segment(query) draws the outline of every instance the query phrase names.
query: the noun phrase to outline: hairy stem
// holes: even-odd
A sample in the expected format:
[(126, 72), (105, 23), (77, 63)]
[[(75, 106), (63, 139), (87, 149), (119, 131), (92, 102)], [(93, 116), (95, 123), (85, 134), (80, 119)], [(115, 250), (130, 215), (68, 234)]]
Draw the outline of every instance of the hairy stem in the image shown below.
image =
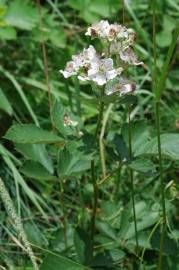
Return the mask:
[[(139, 247), (138, 243), (138, 239), (137, 222), (136, 214), (135, 203), (134, 187), (134, 183), (133, 170), (131, 169), (129, 169), (130, 176), (131, 188), (131, 192), (132, 204), (133, 212), (134, 226), (135, 232), (136, 248), (137, 253), (138, 251), (138, 247)], [(129, 158), (131, 161), (132, 157), (132, 138), (131, 121), (130, 115), (131, 111), (131, 107), (129, 105), (128, 114), (128, 129), (129, 145)]]

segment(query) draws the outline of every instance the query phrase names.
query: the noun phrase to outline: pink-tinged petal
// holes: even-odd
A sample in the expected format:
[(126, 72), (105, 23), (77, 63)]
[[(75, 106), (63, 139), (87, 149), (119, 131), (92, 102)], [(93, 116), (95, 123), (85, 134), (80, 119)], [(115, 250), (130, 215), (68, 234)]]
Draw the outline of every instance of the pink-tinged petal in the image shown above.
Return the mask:
[(123, 85), (121, 89), (120, 94), (121, 96), (129, 93), (135, 91), (135, 84), (133, 83), (129, 83), (124, 85)]
[(108, 70), (114, 69), (113, 68), (113, 59), (109, 58), (103, 60), (105, 68)]

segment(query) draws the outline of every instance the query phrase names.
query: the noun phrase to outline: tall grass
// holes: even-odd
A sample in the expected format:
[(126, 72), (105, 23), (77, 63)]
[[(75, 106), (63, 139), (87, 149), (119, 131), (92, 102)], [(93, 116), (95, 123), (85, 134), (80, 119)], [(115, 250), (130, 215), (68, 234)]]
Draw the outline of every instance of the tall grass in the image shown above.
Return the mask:
[[(135, 201), (134, 184), (134, 180), (133, 169), (129, 167), (130, 186), (131, 190), (131, 194), (132, 206), (133, 212), (134, 228), (135, 232), (136, 250), (136, 254), (138, 251), (139, 246), (138, 239), (137, 220), (135, 205)], [(130, 162), (132, 159), (132, 135), (131, 118), (131, 106), (129, 103), (128, 108), (128, 138), (129, 152), (129, 156)], [(123, 23), (125, 26), (125, 2), (126, 1), (122, 0), (122, 17)]]
[(160, 187), (161, 195), (162, 217), (162, 224), (160, 242), (160, 247), (159, 254), (157, 270), (162, 270), (163, 268), (163, 256), (165, 239), (166, 233), (167, 219), (165, 191), (165, 187), (163, 171), (162, 150), (161, 134), (160, 123), (160, 111), (162, 92), (163, 92), (165, 87), (165, 83), (167, 76), (168, 71), (171, 58), (172, 58), (173, 54), (176, 44), (179, 32), (179, 28), (178, 26), (174, 34), (172, 42), (168, 50), (167, 56), (163, 66), (163, 69), (160, 76), (159, 80), (157, 80), (157, 58), (156, 35), (156, 1), (154, 0), (152, 2), (152, 9), (153, 17), (152, 15), (153, 37), (153, 88), (155, 95), (155, 115), (156, 123), (157, 139), (158, 149), (159, 169)]
[(24, 231), (22, 223), (19, 217), (16, 212), (15, 208), (8, 192), (1, 178), (0, 179), (0, 195), (1, 197), (8, 214), (11, 219), (16, 230), (24, 245), (26, 249), (27, 254), (28, 254), (34, 268), (34, 270), (39, 270), (39, 268), (37, 264), (36, 259), (30, 244), (28, 240)]

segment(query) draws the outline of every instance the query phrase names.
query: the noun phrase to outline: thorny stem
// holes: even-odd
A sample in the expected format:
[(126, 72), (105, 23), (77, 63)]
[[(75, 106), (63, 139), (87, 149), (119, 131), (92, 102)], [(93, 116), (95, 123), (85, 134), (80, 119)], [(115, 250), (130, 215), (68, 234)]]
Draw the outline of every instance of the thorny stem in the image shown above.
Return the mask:
[(46, 82), (48, 93), (48, 98), (49, 106), (50, 116), (52, 128), (54, 128), (54, 123), (52, 115), (52, 100), (51, 89), (49, 80), (48, 63), (48, 58), (45, 44), (42, 31), (43, 26), (42, 17), (41, 7), (40, 0), (36, 0), (39, 14), (39, 23), (41, 31), (41, 44), (43, 56), (44, 67), (44, 71)]
[[(137, 222), (136, 213), (135, 205), (134, 188), (134, 183), (133, 170), (131, 169), (129, 169), (131, 185), (131, 191), (132, 205), (133, 211), (134, 227), (135, 231), (136, 247), (136, 252), (138, 252), (138, 246), (139, 248), (138, 239)], [(129, 106), (128, 111), (128, 129), (129, 145), (129, 158), (131, 161), (132, 157), (132, 138), (131, 121), (130, 115), (131, 111), (131, 106)]]
[[(165, 191), (163, 173), (162, 154), (161, 148), (160, 127), (160, 102), (156, 100), (155, 105), (156, 127), (157, 131), (157, 140), (158, 148), (159, 168), (159, 173), (161, 190), (161, 194), (162, 198), (161, 198), (163, 222), (162, 223), (162, 228), (160, 240), (160, 248), (158, 262), (157, 270), (162, 270), (163, 260), (163, 254), (164, 244), (166, 229), (166, 215), (165, 196)], [(155, 0), (154, 0), (152, 4), (153, 4), (152, 8), (153, 14), (152, 18), (153, 30), (153, 58), (154, 62), (153, 75), (153, 89), (156, 90), (157, 82), (157, 76), (156, 78), (157, 70), (157, 62), (156, 43), (156, 23)]]
[[(95, 163), (93, 159), (91, 162), (91, 175), (93, 187), (94, 197), (92, 213), (91, 224), (91, 235), (92, 253), (92, 257), (93, 255), (94, 248), (94, 244), (95, 226), (97, 210), (98, 200), (98, 196), (99, 194), (97, 181), (95, 173)], [(101, 122), (103, 117), (104, 105), (104, 104), (101, 100), (100, 105), (100, 107), (99, 112), (97, 124), (94, 137), (94, 142), (96, 142), (97, 138), (101, 126)]]

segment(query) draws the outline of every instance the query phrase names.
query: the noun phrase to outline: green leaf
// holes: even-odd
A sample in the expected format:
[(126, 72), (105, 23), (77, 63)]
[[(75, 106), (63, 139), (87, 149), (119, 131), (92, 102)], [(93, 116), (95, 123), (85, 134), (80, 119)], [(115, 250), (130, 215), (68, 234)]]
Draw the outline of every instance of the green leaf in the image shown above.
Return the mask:
[(25, 124), (19, 125), (21, 124), (16, 124), (12, 126), (11, 126), (9, 130), (7, 132), (4, 138), (11, 140), (16, 143), (33, 144), (40, 143), (44, 144), (45, 143), (58, 143), (62, 145), (64, 145), (64, 140), (56, 135), (48, 131), (42, 129), (32, 124)]
[(16, 144), (15, 146), (17, 151), (18, 151), (27, 159), (29, 159), (38, 162), (42, 165), (43, 165), (52, 175), (54, 170), (53, 168), (53, 164), (51, 158), (50, 158), (46, 149), (45, 145), (41, 144)]
[(53, 180), (57, 178), (55, 177), (48, 172), (42, 165), (37, 162), (33, 161), (28, 161), (24, 163), (21, 169), (21, 172), (27, 176), (27, 177), (35, 179), (44, 180)]
[(90, 260), (91, 260), (92, 248), (91, 244), (91, 240), (87, 232), (86, 232), (81, 228), (77, 227), (74, 234), (74, 242), (75, 248), (79, 258), (80, 262), (84, 264), (89, 264)]
[(52, 43), (57, 47), (61, 48), (65, 48), (66, 42), (66, 36), (64, 31), (63, 28), (59, 28), (61, 29), (55, 29), (51, 30), (50, 28), (50, 33), (49, 38)]
[(174, 30), (177, 24), (177, 20), (176, 20), (172, 17), (166, 14), (165, 14), (163, 18), (163, 29), (169, 31), (167, 32)]
[(7, 26), (3, 27), (0, 27), (0, 39), (5, 40), (12, 40), (16, 39), (16, 31), (13, 27)]
[(159, 101), (162, 95), (162, 93), (165, 87), (165, 84), (169, 67), (171, 59), (172, 59), (173, 54), (175, 47), (177, 43), (179, 32), (179, 24), (178, 24), (173, 36), (173, 38), (169, 48), (167, 54), (165, 61), (163, 65), (163, 67), (159, 81), (159, 82), (156, 87), (155, 92), (156, 96), (156, 100)]
[(158, 46), (162, 48), (168, 47), (171, 44), (172, 40), (172, 35), (171, 31), (164, 30), (160, 32), (159, 32), (156, 37), (156, 41)]
[[(178, 244), (176, 240), (170, 238), (169, 234), (165, 235), (164, 248), (164, 254), (169, 256), (170, 255), (176, 255), (174, 256), (178, 255)], [(156, 250), (160, 250), (160, 238), (161, 236), (159, 230), (156, 230), (152, 236), (151, 241), (151, 243), (152, 249)]]
[(9, 25), (25, 30), (30, 30), (35, 27), (38, 21), (38, 13), (37, 8), (33, 7), (29, 2), (28, 0), (22, 0), (24, 1), (18, 0), (14, 0), (10, 2), (10, 5), (5, 16), (5, 22)]
[(39, 229), (36, 225), (36, 224), (29, 222), (31, 221), (27, 221), (25, 222), (24, 223), (24, 229), (27, 235), (30, 242), (36, 245), (41, 246), (47, 246), (48, 243), (47, 240), (44, 235), (44, 232)]
[(10, 115), (12, 115), (13, 110), (10, 103), (9, 102), (2, 90), (0, 88), (0, 109), (4, 110), (4, 111)]
[(114, 143), (115, 149), (120, 160), (123, 161), (124, 159), (128, 159), (129, 157), (128, 150), (126, 144), (121, 135), (116, 134), (113, 141)]
[[(143, 147), (148, 141), (150, 137), (149, 130), (149, 129), (146, 122), (144, 121), (135, 121), (137, 122), (132, 122), (131, 127), (132, 125), (132, 150), (134, 154), (134, 156), (137, 156), (140, 151), (141, 147), (143, 150)], [(124, 125), (122, 128), (122, 135), (126, 143), (127, 146), (128, 144), (128, 124), (124, 124)]]
[(106, 236), (113, 240), (116, 240), (116, 234), (114, 228), (106, 222), (97, 221), (96, 224), (97, 227), (100, 232)]
[(132, 161), (132, 162), (128, 164), (128, 168), (129, 167), (136, 171), (143, 173), (154, 173), (155, 171), (155, 167), (153, 163), (149, 160), (144, 158), (138, 158)]
[(62, 136), (66, 137), (67, 136), (72, 135), (76, 135), (77, 133), (76, 128), (72, 126), (64, 125), (64, 117), (67, 117), (73, 121), (78, 122), (76, 123), (80, 122), (77, 120), (80, 120), (76, 117), (70, 112), (65, 108), (59, 100), (56, 100), (56, 101), (53, 107), (52, 114), (54, 124), (56, 128)]
[(81, 10), (85, 9), (85, 6), (86, 8), (89, 3), (89, 0), (78, 0), (78, 5), (76, 4), (76, 0), (67, 0), (67, 4), (72, 8), (76, 10)]
[(58, 255), (52, 254), (54, 253), (49, 253), (42, 264), (40, 268), (40, 270), (90, 270), (90, 268), (84, 266), (69, 259), (65, 257)]
[(107, 17), (105, 18), (110, 18), (110, 16), (118, 11), (120, 7), (119, 2), (118, 0), (113, 0), (112, 4), (111, 1), (107, 0), (92, 0), (91, 2), (90, 0), (90, 5), (89, 10), (94, 13), (98, 15), (102, 18)]
[(130, 95), (120, 96), (119, 93), (115, 93), (110, 95), (105, 95), (101, 98), (99, 100), (104, 102), (104, 104), (108, 104), (117, 102), (121, 104), (136, 104), (137, 102), (137, 97), (133, 95)]
[(71, 151), (66, 148), (64, 148), (59, 152), (58, 167), (58, 172), (61, 177), (64, 176), (68, 176), (75, 175), (89, 169), (90, 167), (90, 157), (86, 156), (88, 157), (85, 156), (80, 152), (74, 149), (75, 150)]
[[(157, 209), (156, 209), (150, 205), (148, 205), (143, 201), (139, 201), (141, 202), (137, 202), (135, 206), (136, 210), (137, 222), (138, 233), (139, 232), (148, 228), (155, 224), (159, 219), (160, 215), (158, 207)], [(123, 230), (119, 235), (123, 237), (125, 239), (130, 239), (134, 237), (135, 235), (135, 228), (134, 223), (133, 221), (131, 222), (133, 219), (133, 214), (131, 209), (130, 214), (130, 216), (128, 211), (125, 210), (123, 211), (127, 213), (126, 216), (125, 223), (123, 224), (124, 226)], [(130, 204), (130, 202), (128, 205), (129, 208)]]
[[(179, 160), (179, 134), (169, 133), (167, 134), (162, 134), (161, 137), (161, 146), (162, 154), (169, 158), (173, 160)], [(140, 155), (146, 154), (153, 155), (158, 155), (158, 147), (157, 138), (158, 137), (154, 138), (150, 141), (143, 145), (144, 146), (140, 148), (137, 154)]]

